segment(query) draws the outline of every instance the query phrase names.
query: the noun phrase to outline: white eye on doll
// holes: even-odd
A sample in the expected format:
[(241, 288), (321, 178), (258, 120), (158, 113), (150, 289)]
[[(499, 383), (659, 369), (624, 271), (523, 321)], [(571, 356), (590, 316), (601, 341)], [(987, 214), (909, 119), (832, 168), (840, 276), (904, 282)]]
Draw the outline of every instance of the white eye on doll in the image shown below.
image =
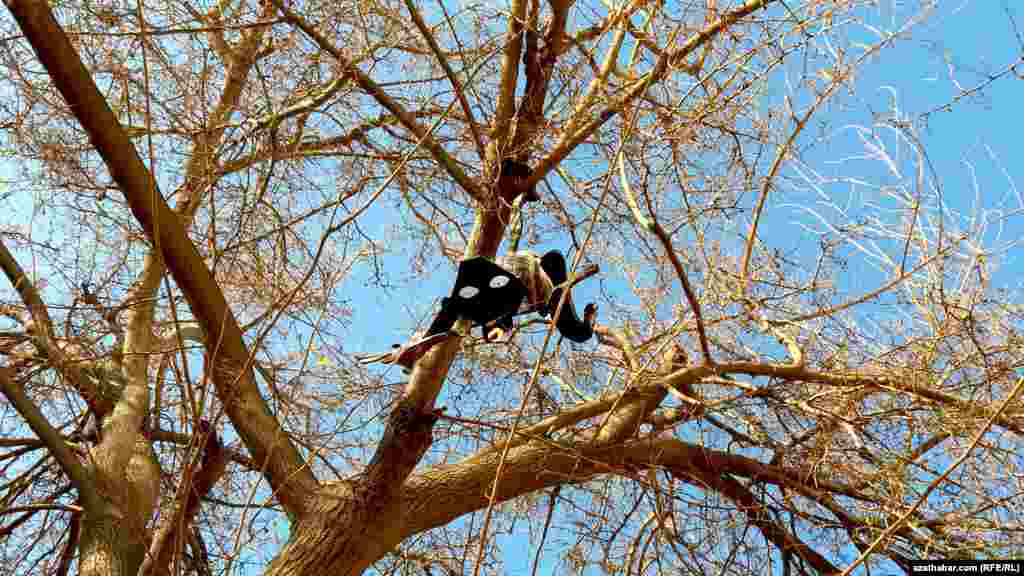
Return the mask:
[[(458, 292), (459, 297), (467, 300), (475, 297), (481, 292), (480, 288), (470, 285), (462, 287)], [(488, 285), (491, 289), (499, 289), (509, 284), (510, 280), (510, 276), (498, 275), (489, 280)]]

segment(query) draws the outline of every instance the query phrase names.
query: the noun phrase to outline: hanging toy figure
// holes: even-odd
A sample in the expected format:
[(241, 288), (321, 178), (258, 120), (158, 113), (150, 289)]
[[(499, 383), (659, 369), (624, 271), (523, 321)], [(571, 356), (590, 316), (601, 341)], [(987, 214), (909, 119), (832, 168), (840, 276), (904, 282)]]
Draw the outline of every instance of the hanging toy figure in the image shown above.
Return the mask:
[[(471, 320), (471, 326), (481, 326), (486, 341), (511, 329), (513, 316), (534, 312), (547, 316), (554, 314), (565, 290), (570, 290), (565, 259), (559, 251), (553, 250), (540, 257), (531, 252), (521, 251), (508, 254), (493, 260), (479, 257), (461, 261), (452, 294), (442, 300), (441, 308), (428, 329), (426, 335), (388, 353), (356, 356), (361, 364), (376, 362), (402, 365), (407, 371), (421, 357), (435, 345), (453, 336), (452, 328), (458, 319), (465, 318)], [(579, 344), (592, 338), (597, 309), (594, 303), (586, 305), (582, 321), (577, 314), (570, 293), (558, 317), (554, 322), (562, 336)], [(589, 266), (575, 279), (574, 284), (598, 272), (597, 266)]]

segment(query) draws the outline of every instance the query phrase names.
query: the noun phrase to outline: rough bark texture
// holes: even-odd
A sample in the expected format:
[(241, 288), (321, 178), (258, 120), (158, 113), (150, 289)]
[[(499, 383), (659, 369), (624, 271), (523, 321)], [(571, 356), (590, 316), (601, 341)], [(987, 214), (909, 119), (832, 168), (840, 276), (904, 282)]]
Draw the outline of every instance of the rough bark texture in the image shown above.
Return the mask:
[(145, 556), (147, 546), (141, 537), (143, 533), (121, 521), (115, 510), (89, 514), (81, 520), (81, 528), (79, 574), (86, 576), (135, 576)]
[(404, 480), (411, 472), (431, 442), (431, 430), (438, 417), (420, 412), (415, 405), (402, 401), (391, 414), (386, 432), (373, 459), (365, 472), (349, 482), (332, 485), (322, 490), (305, 516), (294, 525), (288, 545), (269, 567), (267, 573), (276, 576), (318, 574), (358, 575), (396, 546), (403, 538), (402, 521), (405, 515), (405, 501), (402, 496)]
[[(315, 481), (267, 408), (253, 382), (249, 356), (236, 321), (211, 273), (186, 235), (179, 217), (166, 205), (154, 181), (45, 2), (17, 1), (7, 4), (40, 59), (106, 163), (144, 229), (183, 292), (206, 333), (214, 366), (213, 376), (223, 403), (254, 458), (265, 465), (266, 475), (285, 508), (297, 517)], [(143, 306), (134, 313), (139, 328), (128, 332), (143, 341), (125, 343), (135, 356), (125, 369), (128, 385), (104, 426), (103, 441), (92, 453), (91, 469), (99, 499), (87, 505), (82, 516), (80, 570), (82, 574), (136, 574), (146, 552), (145, 527), (152, 515), (159, 489), (159, 472), (147, 439), (139, 433), (148, 411), (147, 356), (152, 319), (152, 304)], [(144, 274), (139, 294), (152, 294), (162, 275), (162, 266), (149, 265)], [(235, 67), (228, 78), (242, 73)], [(251, 49), (245, 53), (251, 66)], [(230, 106), (221, 114), (230, 114)]]
[(206, 421), (200, 421), (194, 443), (197, 448), (195, 459), (179, 490), (178, 505), (171, 514), (166, 515), (162, 524), (153, 537), (149, 548), (149, 552), (139, 571), (139, 576), (170, 576), (173, 559), (178, 556), (187, 538), (187, 533), (200, 507), (201, 499), (206, 497), (225, 472), (228, 458), (219, 438)]
[[(701, 485), (711, 484), (732, 490), (738, 486), (734, 481), (726, 486), (721, 479), (726, 474), (793, 487), (810, 497), (817, 496), (818, 487), (857, 496), (849, 487), (833, 485), (807, 471), (776, 468), (745, 457), (712, 450), (670, 438), (654, 440), (639, 440), (612, 446), (566, 446), (564, 450), (553, 449), (548, 443), (535, 443), (515, 448), (509, 453), (497, 496), (499, 502), (524, 494), (561, 484), (582, 482), (602, 474), (630, 475), (651, 467), (664, 468), (686, 481)], [(472, 457), (458, 463), (429, 470), (410, 479), (405, 490), (406, 514), (401, 533), (406, 537), (446, 524), (461, 516), (487, 507), (488, 495), (500, 457), (500, 451), (492, 451), (481, 457)], [(788, 548), (796, 550), (824, 573), (835, 572), (834, 567), (777, 525), (771, 525), (768, 536), (776, 538)]]

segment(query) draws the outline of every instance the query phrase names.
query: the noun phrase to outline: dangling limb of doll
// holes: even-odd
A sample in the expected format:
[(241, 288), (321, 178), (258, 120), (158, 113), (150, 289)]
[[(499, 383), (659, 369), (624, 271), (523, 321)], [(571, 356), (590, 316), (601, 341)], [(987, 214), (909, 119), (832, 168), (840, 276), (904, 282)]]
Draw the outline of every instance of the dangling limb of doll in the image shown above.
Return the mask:
[(358, 354), (354, 356), (360, 364), (368, 364), (377, 362), (385, 364), (395, 364), (401, 366), (405, 372), (411, 371), (413, 365), (432, 348), (438, 344), (454, 336), (454, 332), (447, 331), (419, 338), (415, 338), (404, 346), (394, 345), (391, 351), (378, 354)]
[[(582, 321), (577, 315), (571, 294), (571, 285), (566, 286), (568, 278), (565, 258), (559, 251), (554, 250), (545, 254), (541, 259), (540, 265), (545, 274), (551, 281), (554, 287), (547, 299), (548, 306), (546, 315), (555, 315), (564, 289), (567, 293), (565, 302), (557, 318), (553, 319), (560, 333), (566, 338), (578, 343), (587, 342), (593, 335), (593, 324), (596, 318), (597, 306), (593, 303), (588, 303), (584, 310), (584, 315)], [(597, 272), (596, 266), (585, 269), (584, 274), (588, 271)], [(573, 284), (589, 275), (581, 275), (573, 283)]]

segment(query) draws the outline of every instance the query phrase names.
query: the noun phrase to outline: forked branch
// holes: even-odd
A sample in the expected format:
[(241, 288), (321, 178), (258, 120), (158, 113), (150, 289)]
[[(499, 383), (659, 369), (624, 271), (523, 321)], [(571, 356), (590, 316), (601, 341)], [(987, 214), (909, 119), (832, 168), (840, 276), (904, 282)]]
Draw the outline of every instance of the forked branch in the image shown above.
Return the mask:
[(349, 71), (356, 83), (382, 106), (397, 117), (404, 127), (414, 135), (463, 190), (478, 202), (485, 202), (486, 195), (476, 182), (465, 173), (454, 159), (447, 152), (409, 112), (389, 95), (384, 89), (346, 57), (341, 51), (316, 30), (314, 26), (301, 16), (285, 6), (281, 0), (270, 0), (288, 22), (303, 32), (323, 50), (336, 59), (343, 69)]
[(645, 216), (641, 211), (626, 175), (623, 154), (620, 150), (618, 161), (621, 183), (629, 206), (640, 227), (656, 236), (663, 247), (681, 283), (687, 299), (693, 312), (704, 361), (709, 366), (715, 364), (711, 356), (700, 306), (687, 275), (667, 233), (657, 220), (652, 211), (651, 216)]
[(83, 127), (125, 196), (132, 212), (163, 259), (208, 337), (207, 344), (213, 366), (213, 380), (227, 412), (254, 459), (265, 466), (264, 473), (280, 502), (293, 515), (301, 514), (317, 483), (309, 468), (270, 411), (256, 386), (250, 357), (242, 338), (242, 333), (220, 287), (185, 231), (180, 218), (167, 204), (157, 188), (156, 183), (49, 8), (48, 3), (28, 0), (10, 0), (8, 6), (45, 69)]

